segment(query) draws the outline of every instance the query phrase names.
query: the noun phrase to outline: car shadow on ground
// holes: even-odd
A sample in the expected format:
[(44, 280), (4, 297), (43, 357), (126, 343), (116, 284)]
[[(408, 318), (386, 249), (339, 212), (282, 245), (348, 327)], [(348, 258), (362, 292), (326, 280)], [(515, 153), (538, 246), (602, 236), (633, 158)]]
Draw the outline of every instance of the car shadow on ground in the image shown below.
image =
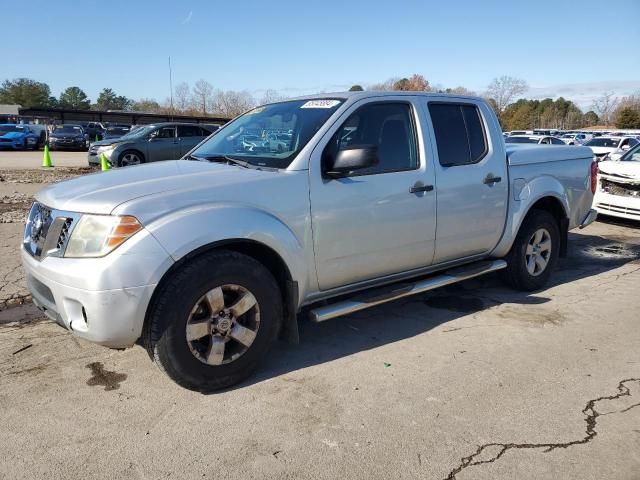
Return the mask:
[[(412, 296), (318, 324), (312, 323), (303, 316), (299, 317), (300, 344), (292, 345), (279, 342), (273, 349), (266, 362), (255, 375), (232, 389), (240, 388), (314, 365), (320, 364), (416, 336), (461, 317), (505, 303), (524, 305), (534, 305), (546, 303), (550, 300), (545, 294), (546, 290), (530, 293), (514, 291), (503, 285), (498, 274), (490, 274), (429, 292)], [(553, 274), (548, 288), (601, 274), (631, 262), (640, 264), (640, 246), (595, 235), (570, 234), (568, 257), (560, 259)], [(542, 323), (555, 320), (547, 318), (539, 318)], [(458, 328), (443, 331), (452, 331)]]

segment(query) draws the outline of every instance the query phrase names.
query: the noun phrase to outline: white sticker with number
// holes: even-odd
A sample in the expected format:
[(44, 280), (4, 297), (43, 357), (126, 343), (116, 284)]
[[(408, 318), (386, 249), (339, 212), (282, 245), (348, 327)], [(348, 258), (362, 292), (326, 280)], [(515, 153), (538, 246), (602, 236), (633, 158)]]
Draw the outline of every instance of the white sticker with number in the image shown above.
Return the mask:
[(338, 100), (318, 99), (320, 100), (312, 100), (308, 101), (299, 108), (333, 108), (341, 102)]

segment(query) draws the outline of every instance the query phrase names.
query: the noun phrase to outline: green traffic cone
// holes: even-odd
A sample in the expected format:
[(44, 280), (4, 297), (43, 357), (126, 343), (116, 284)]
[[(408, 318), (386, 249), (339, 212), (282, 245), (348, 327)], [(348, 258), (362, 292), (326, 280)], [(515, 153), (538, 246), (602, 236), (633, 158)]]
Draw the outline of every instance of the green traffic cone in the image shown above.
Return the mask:
[(100, 141), (99, 140), (98, 134), (96, 134), (95, 139), (96, 142)]
[(49, 151), (48, 145), (45, 145), (44, 148), (43, 158), (42, 167), (48, 167), (46, 168), (53, 167), (53, 166), (51, 158)]
[(104, 153), (102, 153), (101, 156), (101, 169), (102, 171), (106, 171), (111, 169), (111, 167)]

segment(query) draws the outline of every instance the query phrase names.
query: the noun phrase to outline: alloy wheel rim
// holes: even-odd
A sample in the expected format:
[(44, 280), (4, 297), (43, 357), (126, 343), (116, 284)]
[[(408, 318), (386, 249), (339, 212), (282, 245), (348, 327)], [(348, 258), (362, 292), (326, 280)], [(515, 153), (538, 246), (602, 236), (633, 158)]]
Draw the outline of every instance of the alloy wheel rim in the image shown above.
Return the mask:
[(254, 343), (260, 324), (260, 308), (255, 296), (248, 290), (242, 286), (231, 284), (225, 284), (209, 291), (197, 300), (190, 313), (186, 326), (185, 337), (191, 353), (200, 361), (208, 365), (217, 366), (231, 363), (244, 354)]
[(533, 276), (538, 276), (546, 270), (551, 256), (552, 248), (551, 236), (546, 228), (540, 228), (534, 232), (527, 244), (525, 255), (525, 263), (528, 273)]
[(133, 154), (125, 154), (123, 158), (123, 159), (122, 163), (127, 166), (140, 164), (140, 159), (137, 155)]

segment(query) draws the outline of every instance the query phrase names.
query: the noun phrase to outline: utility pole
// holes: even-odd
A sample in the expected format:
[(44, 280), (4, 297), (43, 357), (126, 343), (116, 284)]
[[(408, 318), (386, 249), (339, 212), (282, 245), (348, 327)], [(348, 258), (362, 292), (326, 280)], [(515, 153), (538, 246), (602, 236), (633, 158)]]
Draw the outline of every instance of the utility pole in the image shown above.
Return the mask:
[(172, 77), (171, 58), (169, 55), (168, 59), (169, 71), (169, 76), (170, 96), (170, 111), (173, 116), (173, 98)]

